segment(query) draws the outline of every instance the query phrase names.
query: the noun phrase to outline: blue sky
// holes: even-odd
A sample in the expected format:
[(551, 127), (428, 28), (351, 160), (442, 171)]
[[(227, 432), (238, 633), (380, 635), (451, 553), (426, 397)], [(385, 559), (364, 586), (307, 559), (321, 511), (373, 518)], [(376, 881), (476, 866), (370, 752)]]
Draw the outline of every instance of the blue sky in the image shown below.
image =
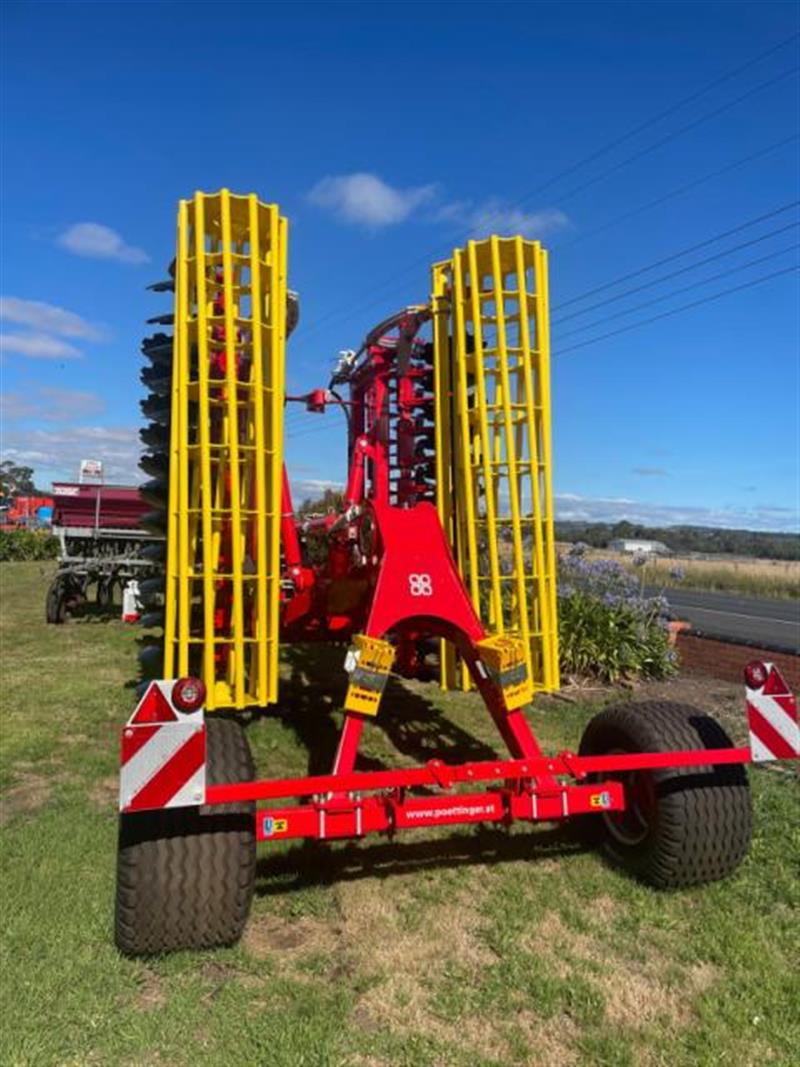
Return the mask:
[[(168, 310), (166, 298), (144, 292), (172, 256), (177, 199), (224, 186), (279, 202), (290, 221), (290, 282), (301, 294), (301, 324), (289, 345), (288, 374), (292, 390), (323, 384), (338, 349), (356, 346), (368, 326), (403, 304), (428, 298), (428, 265), (474, 234), (522, 232), (551, 248), (555, 488), (561, 517), (616, 518), (782, 529), (797, 528), (798, 500), (798, 227), (798, 73), (798, 8), (792, 3), (351, 4), (7, 3), (4, 7), (2, 267), (4, 455), (34, 465), (40, 483), (74, 474), (82, 456), (101, 457), (114, 479), (136, 479), (140, 344), (144, 318)], [(336, 412), (321, 418), (290, 414), (286, 454), (299, 494), (345, 477), (344, 434)], [(605, 333), (780, 271), (777, 277), (594, 343)], [(557, 311), (557, 305), (706, 240), (706, 246)]]

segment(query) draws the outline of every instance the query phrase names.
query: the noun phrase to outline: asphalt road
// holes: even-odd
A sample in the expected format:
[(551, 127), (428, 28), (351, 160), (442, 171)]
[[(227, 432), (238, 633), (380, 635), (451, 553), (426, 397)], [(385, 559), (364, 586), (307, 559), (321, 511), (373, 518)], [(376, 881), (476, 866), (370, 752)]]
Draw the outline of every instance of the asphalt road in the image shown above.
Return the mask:
[(759, 599), (714, 592), (682, 590), (677, 588), (664, 591), (676, 617), (690, 621), (694, 629), (712, 636), (727, 637), (800, 653), (800, 601)]

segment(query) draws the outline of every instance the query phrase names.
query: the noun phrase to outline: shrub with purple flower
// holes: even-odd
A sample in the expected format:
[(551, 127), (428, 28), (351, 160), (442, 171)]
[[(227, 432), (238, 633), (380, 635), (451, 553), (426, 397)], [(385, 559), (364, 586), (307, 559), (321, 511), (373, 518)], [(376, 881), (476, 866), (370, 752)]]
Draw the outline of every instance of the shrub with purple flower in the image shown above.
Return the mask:
[(675, 668), (668, 641), (667, 624), (669, 606), (665, 597), (645, 597), (641, 582), (616, 561), (604, 559), (590, 559), (573, 548), (558, 559), (559, 630), (562, 670), (567, 674), (592, 675), (606, 681), (644, 677), (663, 677), (674, 672)]

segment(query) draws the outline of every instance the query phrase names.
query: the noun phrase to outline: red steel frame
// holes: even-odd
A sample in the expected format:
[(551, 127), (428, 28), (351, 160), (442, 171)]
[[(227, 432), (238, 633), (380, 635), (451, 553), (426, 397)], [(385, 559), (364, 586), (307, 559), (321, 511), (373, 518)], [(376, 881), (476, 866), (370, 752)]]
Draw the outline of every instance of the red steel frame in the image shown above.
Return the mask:
[[(432, 349), (417, 336), (429, 314), (425, 308), (404, 311), (372, 332), (345, 378), (351, 390), (348, 402), (321, 388), (301, 398), (309, 411), (322, 412), (335, 401), (349, 413), (349, 473), (342, 514), (317, 517), (299, 525), (294, 517), (289, 483), (284, 470), (282, 496), (283, 598), (281, 610), (281, 639), (286, 642), (317, 640), (340, 641), (358, 633), (375, 638), (393, 637), (400, 669), (412, 675), (416, 667), (415, 644), (421, 637), (446, 639), (456, 646), (512, 758), (449, 765), (436, 758), (417, 768), (367, 772), (355, 771), (358, 748), (367, 716), (347, 710), (331, 774), (206, 786), (203, 803), (210, 806), (256, 801), (301, 800), (290, 806), (266, 806), (256, 811), (258, 840), (298, 838), (337, 839), (408, 828), (479, 822), (545, 821), (626, 809), (624, 776), (636, 771), (752, 762), (750, 747), (581, 757), (567, 750), (550, 757), (543, 754), (522, 709), (508, 710), (501, 688), (491, 680), (481, 662), (477, 645), (486, 636), (457, 570), (431, 497), (432, 428), (428, 422), (432, 399), (424, 387), (430, 380)], [(326, 562), (315, 566), (305, 559), (303, 537), (323, 537), (326, 543)], [(486, 781), (497, 784), (483, 791), (457, 791)], [(424, 596), (411, 579), (426, 577)], [(407, 795), (413, 788), (427, 790), (423, 795)]]
[[(288, 640), (339, 640), (359, 631), (372, 638), (392, 634), (398, 644), (398, 660), (414, 669), (413, 642), (419, 636), (446, 638), (457, 646), (512, 758), (450, 765), (435, 759), (418, 768), (357, 773), (355, 763), (366, 716), (347, 711), (331, 774), (208, 786), (204, 803), (212, 806), (247, 801), (301, 800), (290, 806), (264, 806), (256, 812), (258, 840), (298, 838), (337, 839), (407, 828), (478, 822), (546, 821), (625, 808), (624, 775), (632, 771), (751, 762), (750, 748), (739, 748), (583, 757), (567, 751), (552, 757), (544, 755), (522, 710), (507, 710), (502, 692), (486, 675), (475, 646), (485, 635), (455, 566), (425, 479), (427, 431), (424, 412), (432, 397), (416, 386), (426, 381), (425, 359), (432, 353), (417, 336), (428, 313), (412, 308), (374, 330), (364, 345), (361, 362), (348, 374), (349, 402), (324, 389), (299, 398), (310, 411), (321, 412), (334, 401), (349, 411), (349, 473), (342, 514), (311, 519), (303, 533), (327, 538), (327, 562), (318, 568), (304, 564), (301, 537), (294, 517), (288, 480), (284, 473), (282, 533), (286, 584), (295, 587), (282, 604), (282, 638)], [(410, 574), (428, 574), (433, 594), (423, 602), (411, 593)], [(326, 610), (332, 589), (358, 591), (360, 595), (334, 598), (350, 603), (349, 611)], [(452, 790), (485, 782), (500, 783), (481, 792)], [(411, 789), (426, 789), (426, 795), (409, 796)]]

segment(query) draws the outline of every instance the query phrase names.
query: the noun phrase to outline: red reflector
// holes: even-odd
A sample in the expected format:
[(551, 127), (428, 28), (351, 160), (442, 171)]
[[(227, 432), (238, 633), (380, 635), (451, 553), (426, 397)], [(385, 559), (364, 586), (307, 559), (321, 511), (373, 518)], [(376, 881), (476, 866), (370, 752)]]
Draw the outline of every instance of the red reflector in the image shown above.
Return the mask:
[(775, 696), (784, 695), (790, 695), (790, 691), (787, 684), (778, 670), (773, 666), (766, 681), (763, 691), (765, 695), (771, 695)]
[(196, 711), (202, 706), (205, 700), (206, 690), (204, 683), (197, 678), (187, 677), (179, 680), (174, 684), (171, 695), (173, 704), (182, 712), (189, 713)]
[(130, 722), (131, 725), (173, 722), (177, 721), (178, 717), (156, 682), (152, 682), (137, 708)]
[(764, 664), (759, 661), (752, 661), (746, 665), (744, 671), (745, 681), (748, 688), (753, 689), (759, 689), (764, 685), (767, 680), (767, 670)]

